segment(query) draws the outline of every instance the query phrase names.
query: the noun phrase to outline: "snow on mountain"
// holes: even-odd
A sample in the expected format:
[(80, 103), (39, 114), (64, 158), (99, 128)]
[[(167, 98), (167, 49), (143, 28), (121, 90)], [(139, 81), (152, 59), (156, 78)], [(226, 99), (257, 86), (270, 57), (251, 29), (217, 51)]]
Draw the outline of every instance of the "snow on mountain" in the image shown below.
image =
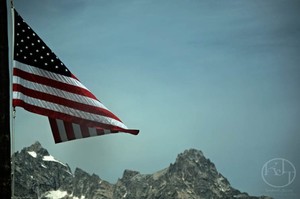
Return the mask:
[(153, 199), (157, 198), (170, 199), (181, 199), (192, 198), (196, 199), (205, 198), (213, 198), (217, 199), (226, 198), (255, 199), (268, 199), (269, 197), (262, 196), (260, 197), (250, 196), (246, 193), (243, 193), (238, 190), (233, 188), (225, 177), (218, 172), (215, 166), (210, 160), (205, 157), (201, 151), (194, 149), (187, 150), (177, 156), (176, 161), (166, 168), (152, 174), (142, 174), (137, 171), (125, 170), (122, 177), (118, 180), (116, 184), (112, 184), (102, 179), (95, 174), (91, 175), (77, 167), (73, 174), (68, 165), (56, 159), (47, 152), (41, 145), (37, 142), (32, 145), (14, 154), (12, 158), (15, 160), (15, 196), (22, 198), (81, 199), (118, 199), (122, 198), (135, 199)]

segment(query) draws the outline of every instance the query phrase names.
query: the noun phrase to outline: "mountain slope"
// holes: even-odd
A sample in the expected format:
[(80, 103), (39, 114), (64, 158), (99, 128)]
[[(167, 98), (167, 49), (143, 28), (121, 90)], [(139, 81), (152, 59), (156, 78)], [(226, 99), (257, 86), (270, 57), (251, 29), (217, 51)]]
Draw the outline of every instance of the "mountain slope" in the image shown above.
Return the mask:
[(250, 196), (246, 193), (242, 193), (231, 186), (227, 179), (218, 172), (214, 164), (204, 156), (202, 152), (195, 149), (186, 150), (178, 156), (175, 162), (168, 167), (152, 174), (141, 174), (137, 171), (125, 170), (122, 178), (118, 180), (115, 185), (103, 180), (95, 174), (91, 175), (84, 171), (78, 168), (72, 173), (68, 165), (57, 160), (52, 156), (37, 142), (29, 147), (24, 148), (21, 152), (17, 152), (12, 156), (15, 160), (15, 196), (25, 198), (43, 198), (86, 199), (117, 199), (121, 198), (138, 199), (185, 199), (189, 198), (193, 199), (212, 198), (240, 198), (247, 199), (270, 198), (268, 197), (256, 197)]

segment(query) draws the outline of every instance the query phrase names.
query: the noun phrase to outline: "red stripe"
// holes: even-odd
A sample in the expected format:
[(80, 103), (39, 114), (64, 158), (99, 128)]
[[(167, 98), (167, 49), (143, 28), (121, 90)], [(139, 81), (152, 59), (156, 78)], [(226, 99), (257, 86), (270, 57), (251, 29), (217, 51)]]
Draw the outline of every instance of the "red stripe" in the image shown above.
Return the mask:
[(80, 125), (80, 127), (81, 133), (83, 138), (88, 137), (90, 137), (88, 127), (86, 126)]
[(73, 128), (72, 123), (64, 121), (64, 125), (66, 133), (68, 140), (72, 140), (76, 139)]
[[(48, 117), (53, 135), (55, 142), (55, 143), (59, 143), (68, 141), (76, 139), (74, 131), (74, 129), (71, 123), (65, 122), (64, 123), (64, 127), (67, 134), (67, 137), (68, 139), (64, 141), (61, 140), (59, 131), (56, 120)], [(82, 137), (83, 138), (91, 137), (88, 130), (88, 127), (81, 125), (80, 124), (80, 129)], [(96, 131), (98, 136), (105, 135), (105, 130), (103, 129), (96, 128)], [(110, 131), (110, 133), (118, 133), (118, 131)]]
[(48, 109), (35, 106), (27, 103), (19, 99), (13, 99), (13, 106), (19, 106), (24, 108), (24, 109), (34, 113), (43, 115), (69, 122), (74, 123), (81, 125), (85, 125), (89, 127), (92, 127), (96, 128), (96, 127), (104, 129), (108, 129), (114, 131), (119, 131), (136, 135), (139, 133), (139, 130), (128, 129), (124, 129), (116, 126), (111, 125), (93, 121), (73, 116), (67, 114), (54, 111)]
[[(55, 80), (45, 77), (44, 77), (30, 73), (28, 73), (17, 68), (14, 68), (13, 73), (14, 76), (18, 76), (29, 81), (34, 82), (45, 85), (55, 88), (70, 92), (84, 96), (89, 97), (96, 100), (98, 99), (89, 91), (83, 88), (72, 85)], [(56, 75), (54, 72), (53, 75)]]
[(106, 129), (107, 130), (103, 129), (100, 129), (98, 128), (96, 129), (97, 135), (106, 135), (105, 132), (106, 130), (110, 131), (109, 134), (115, 133), (119, 133), (119, 131), (112, 130)]
[(26, 95), (34, 98), (39, 99), (58, 104), (75, 109), (95, 114), (100, 115), (114, 119), (119, 121), (122, 122), (119, 118), (109, 111), (109, 110), (85, 104), (84, 104), (64, 98), (56, 96), (46, 93), (30, 89), (18, 84), (13, 84), (13, 91), (18, 91)]
[(105, 135), (104, 132), (104, 130), (102, 129), (96, 129), (97, 135)]
[(59, 131), (56, 120), (49, 117), (48, 117), (52, 132), (55, 142), (55, 143), (59, 143), (62, 142), (59, 132)]

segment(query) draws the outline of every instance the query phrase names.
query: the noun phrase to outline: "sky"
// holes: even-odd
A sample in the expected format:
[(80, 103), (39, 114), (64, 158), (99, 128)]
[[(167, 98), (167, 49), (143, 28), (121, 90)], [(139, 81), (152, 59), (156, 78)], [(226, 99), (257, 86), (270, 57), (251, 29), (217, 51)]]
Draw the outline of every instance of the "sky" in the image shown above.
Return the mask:
[(149, 174), (167, 167), (175, 161), (177, 155), (187, 149), (194, 148), (202, 151), (207, 158), (214, 162), (219, 172), (227, 178), (233, 187), (253, 195), (268, 195), (273, 197), (290, 199), (299, 197), (300, 177), (296, 176), (290, 184), (281, 188), (274, 188), (265, 182), (262, 173), (263, 166), (269, 161), (275, 158), (282, 158), (294, 166), (296, 171), (300, 171), (300, 158), (298, 153), (300, 149), (300, 66), (300, 1), (262, 0), (243, 1), (163, 0), (97, 0), (26, 0), (15, 0), (14, 6), (23, 18), (76, 76), (88, 88), (114, 113), (130, 128), (139, 129), (140, 135), (120, 134), (101, 136), (55, 144), (46, 117), (29, 113), (18, 107), (14, 124), (14, 150), (18, 151), (38, 141), (57, 159), (69, 164), (73, 171), (78, 167), (114, 184), (121, 177), (125, 169), (137, 170), (144, 174)]

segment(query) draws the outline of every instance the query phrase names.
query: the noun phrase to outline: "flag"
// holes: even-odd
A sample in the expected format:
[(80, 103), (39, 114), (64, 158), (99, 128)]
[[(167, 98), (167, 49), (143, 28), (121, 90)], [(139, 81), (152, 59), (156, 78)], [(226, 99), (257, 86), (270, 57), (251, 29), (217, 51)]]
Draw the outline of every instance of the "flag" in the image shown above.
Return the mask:
[(43, 115), (48, 117), (55, 142), (57, 143), (82, 138), (113, 133), (122, 132), (137, 135), (139, 130), (128, 129), (119, 118), (103, 105), (69, 70), (65, 65), (51, 50), (14, 9), (14, 48), (13, 71), (13, 106), (19, 106), (30, 112)]

